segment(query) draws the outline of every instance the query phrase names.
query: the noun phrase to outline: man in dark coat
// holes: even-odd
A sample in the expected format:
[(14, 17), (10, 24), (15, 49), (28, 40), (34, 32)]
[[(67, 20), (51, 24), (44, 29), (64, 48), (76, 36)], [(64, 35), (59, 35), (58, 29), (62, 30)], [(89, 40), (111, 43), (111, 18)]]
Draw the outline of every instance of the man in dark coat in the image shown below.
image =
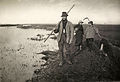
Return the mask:
[(75, 45), (77, 48), (77, 50), (81, 50), (82, 45), (83, 35), (84, 33), (82, 23), (84, 23), (80, 20), (76, 26), (74, 27), (75, 29)]
[(58, 43), (59, 50), (60, 64), (59, 63), (60, 66), (64, 64), (65, 62), (69, 64), (73, 64), (71, 63), (70, 52), (70, 47), (69, 49), (71, 42), (72, 44), (74, 33), (74, 29), (73, 24), (69, 21), (67, 20), (67, 16), (68, 16), (66, 12), (62, 12), (62, 17), (61, 15), (62, 19), (58, 24), (56, 29), (54, 29), (54, 33), (58, 33), (57, 39)]

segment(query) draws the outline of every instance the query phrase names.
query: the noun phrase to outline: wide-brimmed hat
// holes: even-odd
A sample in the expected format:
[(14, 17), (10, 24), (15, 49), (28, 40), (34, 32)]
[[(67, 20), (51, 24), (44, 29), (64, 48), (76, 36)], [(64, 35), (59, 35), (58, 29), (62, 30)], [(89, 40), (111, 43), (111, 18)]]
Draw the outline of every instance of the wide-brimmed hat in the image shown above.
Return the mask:
[(60, 17), (67, 17), (69, 15), (65, 12), (62, 12), (62, 16)]
[(93, 24), (93, 21), (89, 21), (88, 24)]

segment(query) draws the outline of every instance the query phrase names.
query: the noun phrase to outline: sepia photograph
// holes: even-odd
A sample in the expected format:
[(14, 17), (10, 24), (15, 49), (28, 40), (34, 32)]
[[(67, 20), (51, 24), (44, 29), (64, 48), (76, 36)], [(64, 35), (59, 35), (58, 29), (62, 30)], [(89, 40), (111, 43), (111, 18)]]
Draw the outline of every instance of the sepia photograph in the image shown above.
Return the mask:
[(0, 82), (85, 82), (99, 82), (99, 81), (103, 82), (107, 82), (120, 81), (120, 0), (0, 0)]

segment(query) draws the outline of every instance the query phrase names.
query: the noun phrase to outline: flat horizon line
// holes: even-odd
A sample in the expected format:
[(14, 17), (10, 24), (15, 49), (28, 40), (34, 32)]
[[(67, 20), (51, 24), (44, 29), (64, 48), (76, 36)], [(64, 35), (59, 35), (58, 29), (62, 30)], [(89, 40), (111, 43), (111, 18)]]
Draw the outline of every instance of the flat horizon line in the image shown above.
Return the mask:
[[(43, 25), (47, 24), (51, 25), (50, 24), (52, 25), (57, 23), (11, 23), (13, 24), (9, 23), (4, 23), (6, 24), (0, 24), (1, 25), (14, 25), (27, 24), (39, 24)], [(93, 25), (120, 25), (120, 24), (104, 24), (96, 23)], [(72, 24), (77, 24), (75, 23), (74, 23)], [(84, 24), (82, 25), (87, 25), (85, 24)]]

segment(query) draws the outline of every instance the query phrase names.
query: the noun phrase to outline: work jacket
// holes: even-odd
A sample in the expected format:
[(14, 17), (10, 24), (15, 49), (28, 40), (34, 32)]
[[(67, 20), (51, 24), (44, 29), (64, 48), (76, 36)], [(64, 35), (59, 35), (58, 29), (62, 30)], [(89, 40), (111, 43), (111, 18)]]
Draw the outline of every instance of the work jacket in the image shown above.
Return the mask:
[(96, 26), (90, 25), (92, 26), (88, 26), (85, 31), (85, 35), (86, 39), (90, 38), (94, 38), (95, 36), (98, 32), (98, 28), (94, 27)]
[[(74, 33), (74, 29), (73, 24), (69, 21), (68, 20), (65, 28), (66, 32), (66, 42), (70, 44), (71, 42), (72, 44)], [(60, 21), (57, 26), (54, 32), (57, 33), (58, 33), (57, 39), (58, 43), (61, 39), (61, 36), (63, 32), (63, 23)]]

